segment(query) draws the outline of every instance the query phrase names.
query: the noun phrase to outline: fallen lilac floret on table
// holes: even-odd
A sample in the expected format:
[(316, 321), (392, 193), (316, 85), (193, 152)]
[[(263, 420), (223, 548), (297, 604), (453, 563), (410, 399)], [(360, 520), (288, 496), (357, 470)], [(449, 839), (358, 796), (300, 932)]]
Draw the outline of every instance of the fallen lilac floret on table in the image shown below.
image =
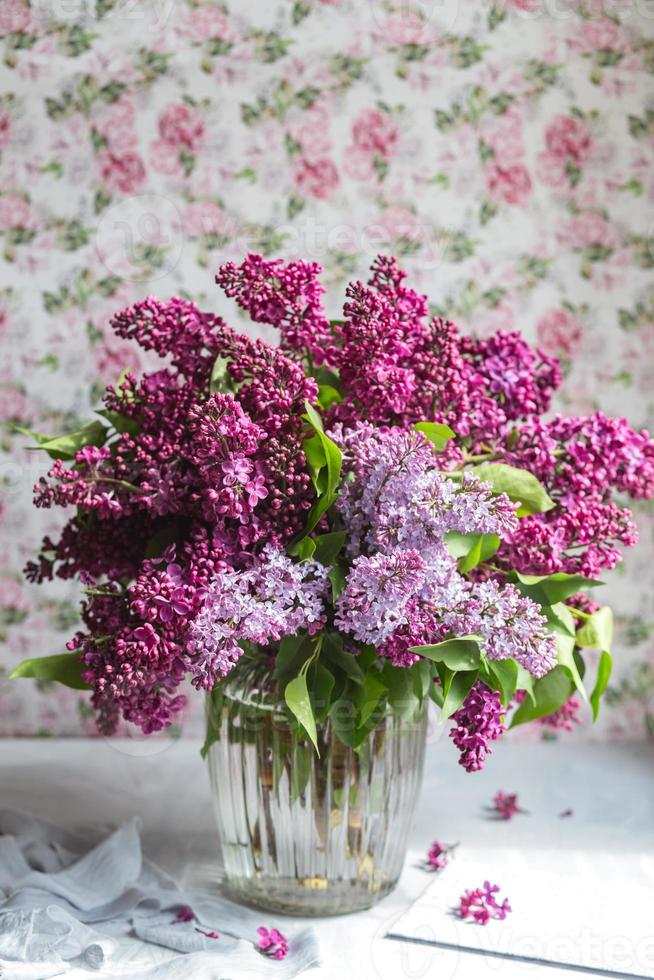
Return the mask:
[(471, 919), (478, 924), (486, 925), (492, 920), (504, 920), (512, 910), (507, 898), (498, 903), (497, 897), (500, 889), (498, 885), (485, 881), (482, 887), (466, 891), (461, 897), (456, 913), (462, 920)]
[(426, 862), (427, 869), (433, 871), (438, 871), (446, 867), (450, 859), (450, 855), (459, 844), (451, 845), (444, 844), (437, 840), (432, 843), (429, 849)]
[(266, 955), (278, 960), (285, 958), (289, 952), (288, 940), (280, 931), (275, 928), (269, 929), (262, 926), (256, 930), (259, 936), (258, 943), (259, 949)]
[(492, 804), (488, 809), (496, 818), (507, 821), (511, 819), (518, 814), (528, 814), (518, 803), (518, 793), (507, 794), (502, 791), (498, 791), (493, 799)]

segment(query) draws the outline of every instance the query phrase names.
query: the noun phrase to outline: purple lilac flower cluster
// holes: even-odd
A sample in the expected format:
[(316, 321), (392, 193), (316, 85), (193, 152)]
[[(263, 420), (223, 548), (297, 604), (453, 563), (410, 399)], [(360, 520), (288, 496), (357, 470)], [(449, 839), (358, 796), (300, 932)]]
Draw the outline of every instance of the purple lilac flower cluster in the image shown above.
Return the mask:
[(268, 545), (250, 569), (217, 571), (203, 593), (201, 609), (189, 625), (188, 638), (189, 658), (188, 667), (196, 687), (211, 690), (220, 679), (230, 671), (243, 652), (239, 642), (247, 641), (262, 647), (305, 629), (312, 635), (326, 623), (324, 604), (328, 569), (316, 562), (295, 563), (278, 548)]
[[(32, 581), (79, 577), (85, 588), (81, 628), (68, 645), (81, 662), (102, 732), (113, 733), (122, 717), (150, 733), (171, 724), (184, 703), (180, 685), (190, 676), (195, 687), (212, 689), (250, 646), (263, 647), (274, 656), (283, 637), (341, 631), (349, 652), (365, 644), (375, 647), (377, 674), (414, 665), (422, 646), (473, 633), (488, 664), (510, 658), (538, 679), (556, 664), (556, 646), (538, 604), (518, 589), (514, 573), (579, 572), (590, 576), (618, 561), (621, 547), (637, 539), (630, 512), (613, 495), (645, 498), (654, 495), (654, 444), (648, 434), (597, 413), (589, 418), (541, 420), (562, 377), (556, 362), (531, 348), (518, 333), (500, 332), (484, 341), (461, 336), (453, 323), (430, 315), (427, 299), (409, 288), (394, 258), (378, 257), (368, 281), (349, 284), (341, 319), (329, 321), (316, 262), (267, 260), (250, 254), (242, 264), (226, 263), (216, 281), (253, 320), (279, 329), (279, 348), (235, 332), (222, 319), (179, 297), (164, 303), (151, 297), (113, 317), (115, 334), (162, 358), (161, 366), (137, 378), (128, 372), (106, 391), (98, 421), (53, 446), (54, 463), (34, 490), (37, 507), (71, 507), (71, 515), (57, 540), (49, 535), (26, 572)], [(498, 693), (479, 679), (454, 715), (452, 736), (467, 770), (478, 769), (505, 723)], [(467, 469), (478, 461), (497, 462), (534, 474), (551, 497), (551, 509), (518, 518), (516, 504)], [(448, 533), (501, 538), (493, 565), (463, 572), (445, 543)], [(320, 563), (311, 556), (325, 531), (346, 538), (342, 554)], [(413, 426), (421, 421), (449, 426), (456, 435), (437, 450)], [(336, 464), (324, 455), (328, 444), (343, 454), (339, 485), (322, 509), (316, 507)], [(570, 725), (576, 705), (572, 698), (554, 719)], [(574, 604), (588, 616), (594, 608), (575, 597)], [(321, 428), (311, 421), (314, 405), (320, 409)]]
[(482, 770), (487, 755), (492, 752), (491, 743), (501, 736), (505, 730), (504, 713), (499, 694), (490, 690), (482, 682), (477, 682), (461, 707), (453, 716), (454, 726), (449, 734), (460, 753), (460, 763), (468, 773)]
[(418, 550), (427, 559), (433, 553), (435, 561), (443, 553), (443, 537), (449, 531), (505, 534), (517, 528), (516, 508), (505, 495), (493, 496), (488, 485), (469, 473), (462, 473), (456, 481), (441, 471), (432, 447), (422, 433), (394, 428), (376, 428), (367, 423), (355, 425), (348, 429), (338, 426), (332, 434), (345, 451), (345, 461), (356, 480), (344, 486), (338, 506), (348, 530), (349, 552), (356, 555), (365, 547), (375, 549), (406, 548)]
[[(170, 360), (171, 366), (145, 375), (140, 381), (128, 374), (105, 393), (104, 413), (111, 427), (100, 431), (102, 444), (81, 447), (70, 464), (58, 459), (35, 489), (36, 506), (74, 506), (76, 510), (57, 542), (46, 537), (38, 561), (28, 563), (27, 574), (32, 581), (81, 575), (89, 589), (81, 611), (84, 627), (71, 641), (68, 648), (80, 652), (102, 732), (114, 732), (121, 716), (149, 733), (170, 725), (185, 700), (177, 691), (187, 673), (206, 686), (221, 674), (231, 654), (213, 650), (214, 674), (209, 663), (206, 630), (199, 655), (199, 630), (188, 632), (196, 617), (204, 616), (204, 600), (221, 580), (234, 583), (242, 571), (251, 577), (264, 548), (279, 549), (302, 528), (314, 496), (303, 448), (303, 413), (306, 400), (316, 400), (317, 383), (278, 349), (231, 331), (223, 322), (181, 299), (163, 303), (151, 298), (119, 314), (112, 323), (117, 333)], [(225, 365), (223, 391), (212, 392), (212, 373), (221, 362)], [(265, 637), (279, 635), (279, 608), (273, 608)], [(161, 546), (159, 541), (175, 543), (160, 559), (146, 557)], [(289, 629), (300, 622), (289, 617)]]
[(537, 418), (522, 427), (511, 450), (504, 455), (508, 463), (530, 470), (546, 487), (558, 506), (546, 514), (535, 515), (522, 522), (518, 531), (508, 536), (504, 551), (505, 560), (514, 566), (534, 574), (550, 574), (561, 571), (595, 577), (605, 568), (613, 568), (621, 559), (620, 545), (629, 546), (637, 542), (637, 530), (628, 509), (617, 504), (611, 498), (615, 492), (637, 499), (649, 499), (654, 493), (654, 445), (647, 432), (635, 432), (625, 419), (608, 418), (599, 412), (589, 417), (568, 419), (558, 416), (546, 424)]
[(456, 561), (444, 545), (446, 532), (504, 533), (516, 527), (515, 505), (503, 494), (494, 496), (489, 486), (468, 473), (457, 481), (437, 470), (437, 459), (424, 436), (394, 428), (383, 430), (366, 425), (339, 432), (353, 479), (345, 485), (338, 507), (348, 534), (352, 570), (337, 603), (335, 625), (361, 642), (375, 645), (383, 656), (387, 654), (395, 665), (411, 665), (420, 655), (412, 650), (423, 636), (434, 642), (449, 635), (475, 634), (483, 638), (485, 653), (490, 660), (513, 658), (538, 678), (556, 663), (555, 642), (537, 605), (510, 585), (491, 580), (475, 582), (458, 573)]
[[(334, 321), (328, 338), (319, 289), (310, 290), (305, 278), (298, 293), (296, 264), (274, 264), (274, 277), (281, 294), (292, 297), (296, 317), (302, 296), (310, 296), (301, 333), (289, 327), (289, 306), (262, 305), (252, 284), (263, 260), (249, 255), (239, 268), (229, 265), (230, 284), (238, 302), (256, 318), (279, 328), (283, 346), (297, 356), (340, 372), (345, 396), (330, 408), (331, 417), (349, 426), (364, 421), (407, 428), (426, 418), (450, 424), (460, 439), (447, 450), (453, 464), (467, 454), (487, 456), (533, 472), (545, 485), (557, 507), (522, 521), (500, 551), (500, 564), (529, 574), (580, 573), (594, 578), (602, 568), (612, 568), (620, 558), (620, 546), (631, 546), (637, 538), (630, 510), (611, 499), (617, 491), (640, 500), (654, 494), (654, 443), (647, 432), (637, 432), (623, 419), (608, 419), (600, 413), (588, 417), (541, 420), (563, 378), (557, 361), (530, 347), (519, 333), (502, 331), (484, 341), (460, 335), (454, 323), (430, 317), (427, 298), (404, 285), (405, 275), (393, 258), (381, 256), (374, 262), (370, 281), (350, 284), (342, 320)], [(303, 275), (318, 278), (319, 269), (303, 264)]]

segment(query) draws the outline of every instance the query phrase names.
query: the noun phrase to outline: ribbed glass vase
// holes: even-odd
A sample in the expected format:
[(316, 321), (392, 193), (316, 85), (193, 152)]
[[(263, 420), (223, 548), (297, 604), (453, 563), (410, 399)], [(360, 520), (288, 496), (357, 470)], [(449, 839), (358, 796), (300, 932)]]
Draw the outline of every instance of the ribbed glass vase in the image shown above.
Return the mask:
[(318, 728), (319, 756), (306, 738), (299, 735), (280, 702), (280, 694), (265, 660), (246, 661), (245, 657), (220, 686), (220, 695), (209, 695), (207, 703), (209, 733), (212, 739), (207, 756), (223, 860), (226, 890), (238, 901), (283, 913), (312, 916), (338, 914), (368, 908), (394, 888), (403, 866), (410, 826), (421, 782), (427, 723), (425, 709), (410, 720), (402, 720), (388, 711), (356, 752), (337, 738), (330, 720)]

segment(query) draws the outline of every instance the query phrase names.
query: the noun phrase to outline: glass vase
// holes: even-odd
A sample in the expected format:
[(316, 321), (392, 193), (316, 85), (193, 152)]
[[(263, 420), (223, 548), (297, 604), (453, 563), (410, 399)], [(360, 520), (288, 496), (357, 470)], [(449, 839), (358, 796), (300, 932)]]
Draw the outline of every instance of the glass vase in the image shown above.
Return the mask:
[(223, 860), (225, 890), (237, 901), (286, 914), (313, 916), (338, 914), (368, 908), (394, 888), (401, 871), (422, 775), (427, 722), (426, 709), (421, 709), (412, 719), (401, 719), (388, 710), (356, 751), (339, 740), (329, 719), (318, 727), (319, 754), (288, 716), (267, 661), (243, 659), (207, 701), (209, 744), (207, 758)]

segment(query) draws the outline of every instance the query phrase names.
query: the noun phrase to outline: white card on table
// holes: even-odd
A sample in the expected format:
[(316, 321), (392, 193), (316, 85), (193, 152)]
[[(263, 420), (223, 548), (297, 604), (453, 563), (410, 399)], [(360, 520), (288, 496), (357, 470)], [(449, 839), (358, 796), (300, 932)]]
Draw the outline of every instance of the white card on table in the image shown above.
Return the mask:
[[(426, 890), (389, 930), (388, 937), (524, 962), (546, 963), (601, 975), (654, 979), (654, 878), (650, 861), (644, 861), (635, 876), (633, 863), (627, 862), (623, 874), (613, 855), (595, 852), (571, 862), (570, 874), (543, 870), (548, 856), (541, 854), (532, 862), (528, 853), (508, 850), (499, 864), (500, 851), (493, 851), (491, 861), (454, 858), (445, 869), (436, 873)], [(459, 918), (453, 911), (464, 891), (482, 886), (485, 880), (500, 886), (499, 900), (508, 898), (513, 910), (504, 921), (491, 921), (486, 927)]]

